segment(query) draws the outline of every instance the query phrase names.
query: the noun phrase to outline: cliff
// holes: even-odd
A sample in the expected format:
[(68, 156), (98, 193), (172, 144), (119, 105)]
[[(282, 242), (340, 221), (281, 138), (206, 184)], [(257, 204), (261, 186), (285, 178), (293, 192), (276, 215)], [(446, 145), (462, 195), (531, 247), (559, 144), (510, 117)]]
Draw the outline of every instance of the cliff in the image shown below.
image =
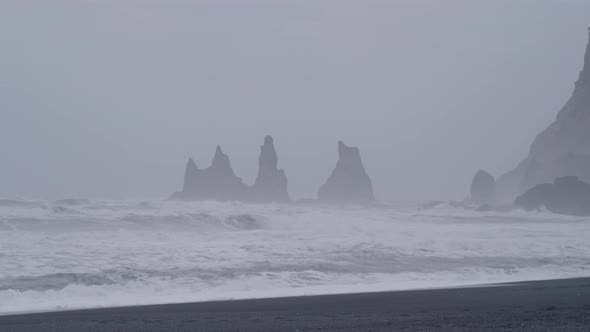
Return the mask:
[(514, 169), (499, 178), (498, 183), (498, 197), (505, 202), (513, 201), (515, 197), (525, 192), (538, 184), (547, 183), (552, 183), (556, 178), (566, 176), (575, 176), (586, 182), (590, 182), (590, 41), (585, 52), (583, 69), (580, 73), (571, 97), (559, 112), (555, 120), (551, 125), (538, 135), (532, 144), (528, 156)]

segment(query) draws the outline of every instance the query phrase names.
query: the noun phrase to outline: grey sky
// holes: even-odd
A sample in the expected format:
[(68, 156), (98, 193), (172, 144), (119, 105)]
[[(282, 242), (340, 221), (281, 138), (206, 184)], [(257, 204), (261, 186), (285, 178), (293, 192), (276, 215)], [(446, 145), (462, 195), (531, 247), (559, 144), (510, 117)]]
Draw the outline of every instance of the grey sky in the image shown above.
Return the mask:
[(379, 199), (404, 200), (464, 197), (473, 174), (482, 167), (497, 175), (515, 166), (525, 155), (534, 136), (549, 124), (570, 95), (582, 62), (590, 24), (590, 0), (399, 1), (383, 0), (266, 1), (262, 0), (154, 1), (42, 1), (4, 0), (0, 2), (0, 196), (44, 198), (74, 197), (133, 198), (165, 197), (181, 187), (183, 168), (190, 154), (201, 168), (209, 165), (217, 143), (230, 155), (235, 172), (250, 184), (255, 178), (259, 148), (266, 133), (275, 136), (280, 166), (285, 167), (293, 197), (313, 196), (336, 163), (336, 140), (359, 146)]

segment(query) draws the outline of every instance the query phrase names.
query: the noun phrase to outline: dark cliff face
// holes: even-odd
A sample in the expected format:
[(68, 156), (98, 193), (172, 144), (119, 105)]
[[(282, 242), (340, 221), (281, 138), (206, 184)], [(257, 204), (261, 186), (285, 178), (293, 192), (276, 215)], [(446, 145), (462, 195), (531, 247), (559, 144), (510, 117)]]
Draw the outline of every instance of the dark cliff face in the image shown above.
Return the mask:
[(338, 150), (339, 158), (335, 168), (325, 184), (320, 187), (318, 194), (318, 200), (322, 202), (331, 203), (365, 203), (373, 201), (374, 197), (372, 183), (366, 171), (362, 162), (359, 149), (355, 147), (347, 147), (343, 142), (338, 142)]
[(479, 204), (494, 204), (496, 197), (496, 183), (494, 177), (490, 174), (483, 170), (479, 170), (476, 174), (473, 179), (470, 192), (472, 201)]
[(557, 115), (555, 122), (538, 135), (532, 144), (529, 154), (517, 167), (500, 178), (498, 182), (498, 193), (501, 199), (508, 201), (512, 200), (517, 196), (538, 184), (553, 182), (556, 178), (569, 175), (575, 175), (585, 182), (590, 182), (590, 42), (586, 50), (583, 69), (580, 74), (571, 97)]
[(261, 150), (259, 158), (259, 169), (255, 184), (251, 187), (251, 199), (256, 201), (269, 202), (287, 202), (290, 200), (287, 188), (288, 186), (288, 181), (283, 169), (278, 169), (278, 159), (274, 144), (273, 138), (270, 136), (266, 136), (264, 143), (261, 147)]
[(556, 179), (553, 184), (543, 184), (537, 185), (516, 199), (515, 205), (528, 210), (538, 209), (544, 207), (551, 212), (559, 214), (575, 216), (590, 216), (590, 184), (581, 181), (575, 176), (560, 177)]

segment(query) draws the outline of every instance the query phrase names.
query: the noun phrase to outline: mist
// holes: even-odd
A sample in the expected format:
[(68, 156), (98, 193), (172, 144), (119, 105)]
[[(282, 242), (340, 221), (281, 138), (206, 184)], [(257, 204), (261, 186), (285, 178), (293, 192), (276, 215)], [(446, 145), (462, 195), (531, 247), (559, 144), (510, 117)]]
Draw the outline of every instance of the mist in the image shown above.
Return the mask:
[(569, 96), (582, 63), (590, 17), (590, 1), (408, 1), (229, 1), (4, 1), (0, 2), (0, 156), (0, 196), (46, 198), (80, 197), (93, 198), (166, 198), (181, 186), (183, 168), (190, 155), (201, 168), (209, 165), (217, 144), (230, 156), (234, 171), (249, 184), (255, 180), (259, 148), (266, 134), (273, 135), (281, 166), (289, 178), (289, 191), (294, 198), (313, 197), (336, 163), (338, 139), (359, 148), (379, 200), (461, 199), (466, 196), (470, 180), (480, 167), (498, 175), (510, 169), (525, 155), (534, 136), (550, 123)]

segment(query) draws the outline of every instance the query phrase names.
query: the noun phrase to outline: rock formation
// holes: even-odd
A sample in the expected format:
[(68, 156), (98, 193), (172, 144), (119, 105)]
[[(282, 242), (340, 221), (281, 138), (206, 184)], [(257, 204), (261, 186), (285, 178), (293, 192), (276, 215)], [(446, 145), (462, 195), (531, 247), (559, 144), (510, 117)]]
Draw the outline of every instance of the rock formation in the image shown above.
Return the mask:
[(517, 196), (538, 184), (552, 182), (559, 177), (571, 175), (578, 176), (582, 181), (590, 182), (590, 42), (586, 50), (583, 68), (576, 83), (573, 94), (558, 114), (554, 123), (538, 135), (532, 144), (529, 154), (515, 169), (502, 176), (498, 181), (498, 197), (504, 201), (512, 201)]
[(185, 170), (183, 190), (172, 195), (171, 199), (186, 200), (218, 200), (223, 201), (230, 200), (264, 202), (286, 202), (290, 201), (287, 189), (288, 180), (283, 170), (277, 168), (278, 160), (272, 137), (267, 135), (261, 149), (258, 175), (254, 185), (250, 187), (244, 184), (241, 178), (236, 176), (231, 166), (229, 158), (218, 145), (210, 167), (203, 170), (199, 169), (193, 159), (190, 157)]
[(185, 171), (184, 179), (183, 192), (187, 193), (192, 191), (197, 188), (198, 188), (199, 184), (199, 177), (201, 172), (192, 158), (189, 158)]
[(199, 200), (218, 200), (222, 201), (231, 200), (245, 200), (247, 192), (247, 187), (240, 178), (235, 175), (231, 166), (230, 161), (228, 156), (226, 156), (218, 145), (211, 165), (208, 169), (201, 170), (197, 167), (193, 160), (189, 158), (185, 173), (183, 191), (174, 194), (172, 199)]
[(473, 179), (470, 192), (473, 203), (482, 204), (494, 204), (496, 197), (496, 183), (494, 177), (484, 170), (479, 170), (476, 174)]
[(338, 149), (339, 159), (335, 168), (325, 184), (320, 187), (318, 194), (318, 199), (320, 202), (333, 203), (365, 203), (373, 201), (374, 197), (372, 183), (363, 165), (361, 158), (359, 149), (355, 147), (348, 147), (341, 140), (338, 144)]
[(274, 145), (272, 136), (266, 136), (264, 143), (261, 147), (261, 150), (259, 158), (259, 169), (255, 184), (251, 187), (251, 199), (255, 201), (268, 202), (286, 202), (290, 200), (287, 189), (288, 181), (283, 169), (278, 169), (278, 157)]
[(590, 184), (581, 181), (575, 176), (560, 177), (556, 179), (553, 184), (543, 184), (537, 185), (516, 199), (515, 205), (528, 210), (538, 209), (544, 207), (551, 212), (559, 214), (575, 216), (590, 216)]

